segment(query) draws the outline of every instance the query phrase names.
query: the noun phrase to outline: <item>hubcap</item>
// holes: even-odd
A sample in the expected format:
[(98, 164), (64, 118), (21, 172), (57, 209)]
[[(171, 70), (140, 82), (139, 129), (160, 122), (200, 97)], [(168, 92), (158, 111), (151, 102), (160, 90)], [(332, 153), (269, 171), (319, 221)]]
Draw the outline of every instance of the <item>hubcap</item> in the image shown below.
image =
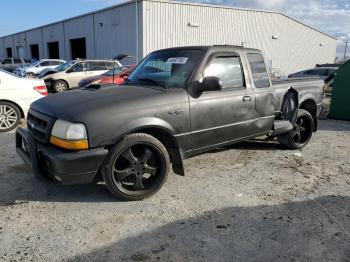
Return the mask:
[(112, 166), (113, 180), (116, 186), (123, 192), (127, 194), (143, 194), (151, 191), (158, 187), (162, 180), (161, 177), (164, 165), (162, 155), (158, 149), (150, 145), (137, 145), (129, 147), (118, 156), (115, 159)]
[(17, 115), (15, 110), (10, 106), (4, 105), (0, 105), (0, 129), (3, 130), (11, 128), (16, 124), (18, 116)]
[(295, 143), (300, 145), (305, 143), (310, 139), (312, 132), (312, 125), (309, 118), (306, 116), (302, 116), (300, 117), (299, 117), (294, 125), (293, 134), (293, 139)]
[(56, 85), (56, 89), (58, 92), (62, 92), (65, 91), (66, 88), (64, 84), (62, 83), (57, 83)]

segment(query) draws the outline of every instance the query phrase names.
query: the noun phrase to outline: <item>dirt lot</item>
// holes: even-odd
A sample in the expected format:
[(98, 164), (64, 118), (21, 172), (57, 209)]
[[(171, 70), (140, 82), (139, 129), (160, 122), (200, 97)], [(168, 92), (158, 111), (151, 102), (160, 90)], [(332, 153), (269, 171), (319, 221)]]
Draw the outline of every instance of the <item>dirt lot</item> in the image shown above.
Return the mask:
[(152, 198), (139, 202), (119, 202), (112, 198), (103, 185), (88, 185), (65, 187), (60, 185), (38, 182), (16, 154), (14, 148), (14, 134), (0, 134), (0, 261), (212, 261), (350, 261), (350, 122), (326, 120), (320, 122), (320, 129), (311, 142), (303, 151), (282, 150), (275, 142), (248, 142), (202, 155), (186, 161), (187, 173), (185, 177), (171, 175), (164, 188)]

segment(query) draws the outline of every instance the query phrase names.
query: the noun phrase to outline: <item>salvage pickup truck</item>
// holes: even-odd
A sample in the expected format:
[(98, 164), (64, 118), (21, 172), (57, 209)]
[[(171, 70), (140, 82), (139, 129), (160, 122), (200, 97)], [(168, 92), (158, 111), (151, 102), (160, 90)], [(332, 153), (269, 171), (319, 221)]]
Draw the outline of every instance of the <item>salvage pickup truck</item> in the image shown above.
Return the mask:
[(258, 137), (264, 136), (268, 139), (276, 138), (284, 146), (290, 149), (300, 149), (306, 145), (317, 128), (317, 118), (321, 108), (324, 83), (321, 79), (287, 80), (271, 83), (261, 51), (234, 46), (199, 46), (165, 49), (151, 53), (138, 65), (126, 81), (124, 86), (106, 85), (95, 85), (82, 89), (46, 97), (33, 103), (28, 114), (27, 129), (19, 128), (16, 133), (16, 145), (18, 154), (30, 166), (37, 177), (50, 179), (66, 184), (86, 183), (104, 180), (107, 187), (114, 195), (125, 200), (138, 200), (148, 197), (158, 191), (166, 181), (171, 165), (175, 174), (184, 175), (183, 160), (219, 147)]

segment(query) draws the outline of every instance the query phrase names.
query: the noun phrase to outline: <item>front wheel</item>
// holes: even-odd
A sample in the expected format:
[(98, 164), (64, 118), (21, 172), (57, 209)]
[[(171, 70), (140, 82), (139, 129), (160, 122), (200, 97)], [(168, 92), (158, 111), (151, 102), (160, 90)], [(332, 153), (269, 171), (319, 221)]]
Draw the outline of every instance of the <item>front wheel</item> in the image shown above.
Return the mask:
[(66, 91), (67, 91), (68, 87), (68, 85), (65, 81), (61, 80), (57, 80), (59, 81), (55, 81), (53, 86), (54, 90), (56, 93), (60, 93)]
[(128, 135), (112, 149), (108, 159), (107, 164), (103, 171), (103, 177), (107, 187), (113, 195), (123, 200), (127, 200), (132, 201), (144, 199), (156, 193), (162, 187), (166, 180), (169, 172), (170, 162), (169, 155), (163, 144), (158, 140), (152, 136), (142, 133), (138, 133)]
[(278, 141), (284, 146), (290, 149), (300, 149), (306, 146), (310, 140), (312, 136), (314, 128), (314, 124), (313, 119), (311, 115), (308, 111), (301, 109), (298, 110), (297, 118), (292, 130), (287, 133), (279, 135), (278, 137)]

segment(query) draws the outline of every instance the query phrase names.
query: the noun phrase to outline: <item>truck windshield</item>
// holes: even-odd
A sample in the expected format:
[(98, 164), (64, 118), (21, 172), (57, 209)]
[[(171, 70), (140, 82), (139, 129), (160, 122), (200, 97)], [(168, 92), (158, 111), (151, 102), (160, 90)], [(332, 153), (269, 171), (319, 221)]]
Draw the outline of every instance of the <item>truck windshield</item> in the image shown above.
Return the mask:
[(126, 83), (134, 85), (158, 85), (166, 87), (184, 87), (201, 59), (202, 55), (202, 51), (198, 50), (191, 50), (165, 50), (152, 53), (145, 58), (137, 67), (129, 77)]

